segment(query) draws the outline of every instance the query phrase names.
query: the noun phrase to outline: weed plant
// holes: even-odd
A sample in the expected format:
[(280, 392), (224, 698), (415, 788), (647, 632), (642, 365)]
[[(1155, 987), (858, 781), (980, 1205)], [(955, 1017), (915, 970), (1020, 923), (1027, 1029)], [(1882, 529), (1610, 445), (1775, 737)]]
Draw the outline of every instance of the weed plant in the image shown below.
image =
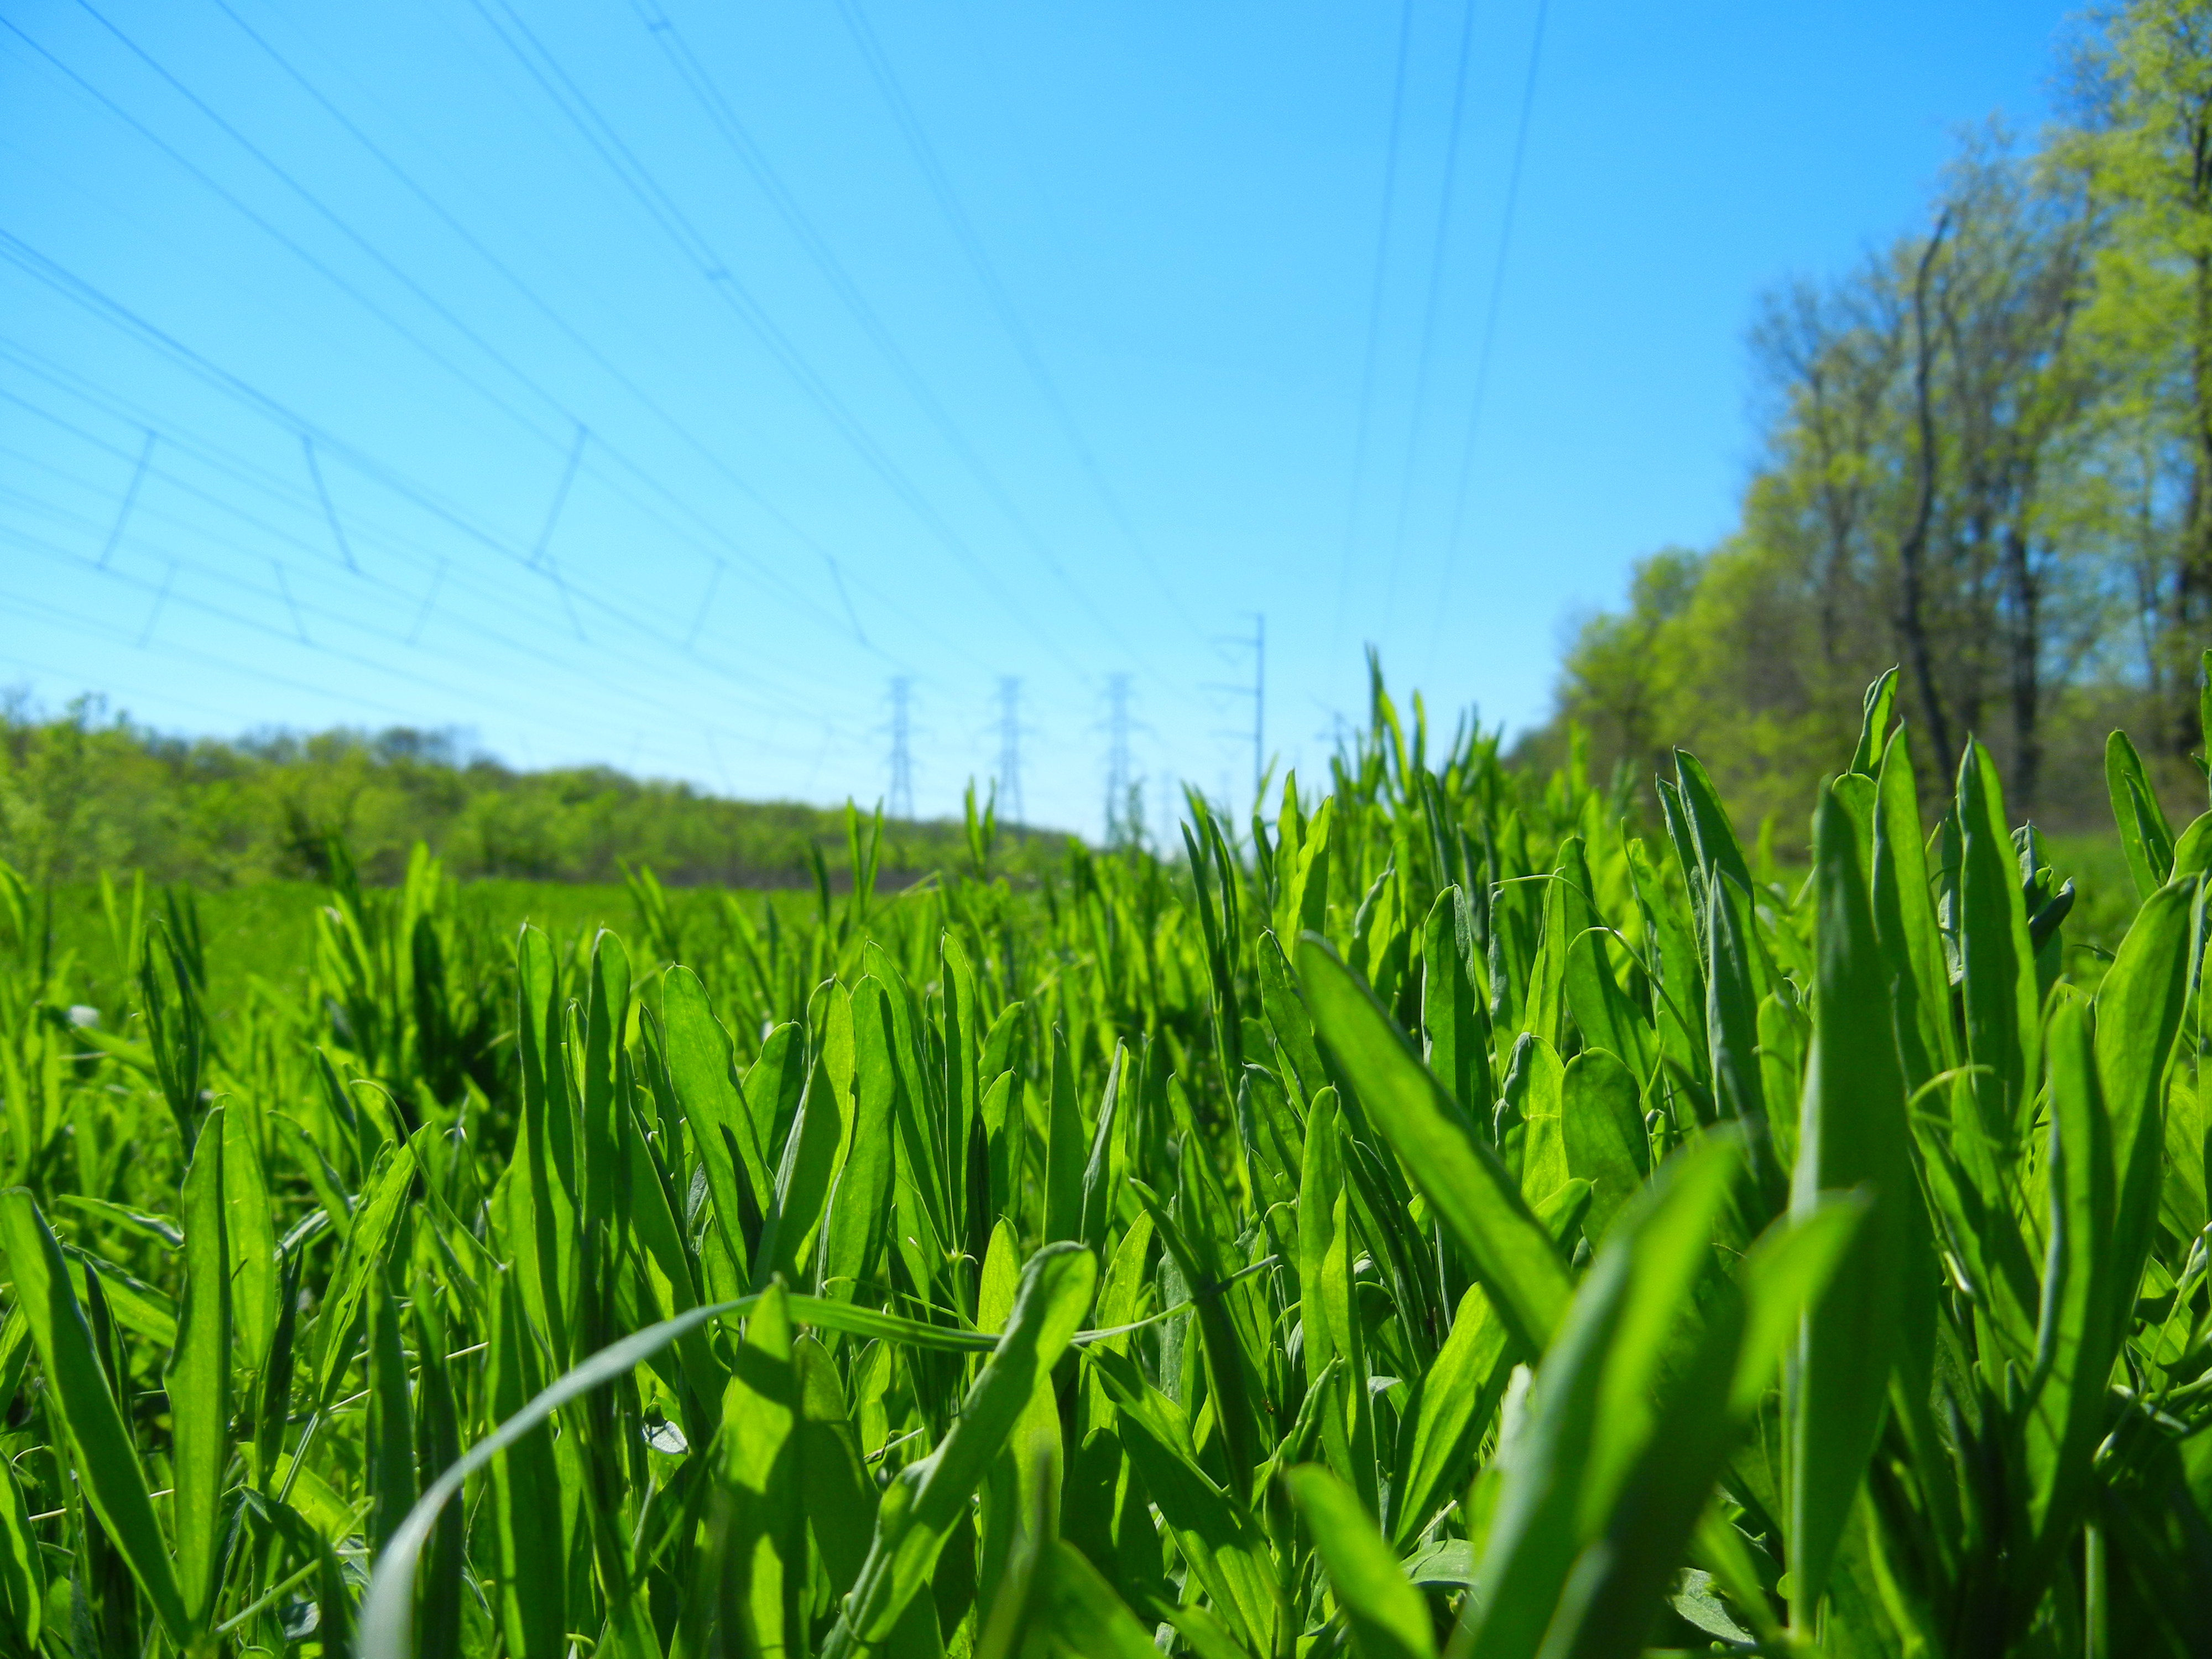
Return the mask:
[(1677, 757), (1650, 838), (1576, 766), (1530, 781), (1464, 728), (1438, 755), (1385, 695), (1328, 781), (1239, 833), (1194, 796), (1179, 859), (1071, 849), (1063, 877), (1020, 893), (993, 876), (990, 824), (971, 815), (970, 872), (887, 897), (873, 890), (880, 830), (849, 816), (851, 890), (692, 927), (641, 872), (637, 932), (489, 939), (426, 854), (384, 891), (334, 864), (306, 991), (256, 981), (224, 1021), (208, 1018), (209, 957), (191, 895), (104, 883), (105, 949), (131, 967), (129, 1006), (88, 1024), (31, 890), (0, 872), (0, 1648), (68, 1659), (224, 1651), (423, 1659), (968, 1655), (1533, 1659), (1686, 1649), (1844, 1655), (2199, 1654), (2212, 1650), (2212, 1347), (2208, 1347), (2204, 918), (2212, 812), (2174, 834), (2119, 735), (2107, 768), (2135, 906), (2112, 951), (2067, 952), (2070, 893), (1972, 745), (1929, 823), (1886, 677), (1866, 696), (1863, 737), (1814, 805), (1810, 875), (1790, 882), (1742, 846), (1695, 758)]

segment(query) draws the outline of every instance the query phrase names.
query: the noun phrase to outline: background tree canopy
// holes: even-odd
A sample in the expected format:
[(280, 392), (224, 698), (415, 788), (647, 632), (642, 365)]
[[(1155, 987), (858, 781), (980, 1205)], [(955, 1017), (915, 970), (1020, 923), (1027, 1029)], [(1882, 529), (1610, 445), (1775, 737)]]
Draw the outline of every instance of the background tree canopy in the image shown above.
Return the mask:
[(1597, 762), (1626, 762), (1648, 776), (1674, 744), (1694, 748), (1744, 807), (1785, 814), (1850, 735), (1853, 690), (1890, 663), (1902, 669), (1902, 708), (1927, 737), (1918, 754), (1949, 757), (1974, 732), (2001, 755), (2018, 805), (2057, 829), (2087, 826), (2103, 812), (2102, 738), (2117, 724), (2153, 735), (2148, 757), (2162, 790), (2195, 787), (2189, 755), (2201, 741), (2195, 665), (2212, 624), (2212, 10), (2185, 0), (2141, 0), (2103, 18), (2064, 67), (2064, 118), (2031, 147), (1994, 128), (1965, 137), (1920, 225), (1844, 273), (1788, 283), (1767, 298), (1751, 331), (1762, 442), (1737, 529), (1709, 550), (1667, 548), (1637, 564), (1626, 606), (1584, 620), (1566, 648), (1557, 720), (1526, 745), (1548, 759), (1582, 726)]
[[(275, 735), (231, 741), (165, 738), (82, 700), (58, 718), (0, 699), (0, 857), (34, 882), (85, 882), (105, 868), (139, 869), (154, 879), (221, 888), (281, 878), (331, 879), (336, 855), (378, 884), (398, 880), (420, 841), (459, 876), (610, 884), (641, 865), (672, 884), (763, 887), (848, 884), (853, 847), (847, 814), (801, 803), (720, 799), (679, 782), (637, 779), (606, 766), (519, 771), (464, 749), (451, 734), (403, 729)], [(973, 803), (969, 823), (893, 821), (884, 826), (880, 879), (892, 888), (951, 866), (983, 866), (1024, 880), (1058, 857), (1065, 837), (998, 823), (988, 797)]]

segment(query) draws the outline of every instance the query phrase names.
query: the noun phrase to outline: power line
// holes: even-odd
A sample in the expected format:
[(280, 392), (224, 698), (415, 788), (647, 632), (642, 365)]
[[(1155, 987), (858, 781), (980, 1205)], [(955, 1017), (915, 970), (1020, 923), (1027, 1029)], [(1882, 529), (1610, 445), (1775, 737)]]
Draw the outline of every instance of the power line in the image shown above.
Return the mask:
[(1523, 85), (1495, 263), (1492, 270), (1468, 427), (1462, 454), (1428, 657), (1432, 664), (1441, 639), (1460, 544), (1507, 264), (1547, 16), (1548, 0), (1537, 0), (1534, 25)]
[[(87, 0), (77, 0), (80, 7), (162, 81), (320, 216), (514, 380), (572, 423), (580, 423), (555, 395), (378, 249), (338, 214)], [(471, 387), (540, 440), (557, 447), (559, 441), (477, 378), (456, 365), (405, 324), (250, 206), (15, 24), (0, 20), (34, 52), (232, 207), (416, 348), (430, 361)], [(783, 586), (764, 566), (617, 452), (610, 451), (628, 471), (754, 568), (772, 587)], [(684, 534), (617, 484), (617, 492), (681, 537)], [(811, 603), (786, 587), (787, 599), (805, 608)], [(860, 627), (848, 604), (848, 617), (857, 636)]]
[[(872, 650), (848, 599), (844, 599), (840, 563), (824, 546), (768, 500), (697, 434), (677, 419), (570, 323), (343, 111), (270, 42), (240, 17), (225, 0), (211, 2), (387, 171), (544, 318), (587, 356), (652, 415), (782, 528), (818, 556), (830, 571), (856, 638)], [(646, 475), (602, 439), (601, 447), (613, 460), (643, 480)]]
[[(360, 449), (337, 438), (278, 400), (215, 363), (0, 227), (0, 255), (98, 316), (160, 350), (206, 383), (249, 407), (286, 430), (313, 440), (318, 453), (337, 453), (357, 471), (403, 497), (477, 545), (526, 567), (528, 556), (479, 526), (429, 489)], [(681, 644), (629, 611), (605, 599), (587, 595), (595, 610), (653, 642), (681, 650)], [(742, 678), (720, 663), (690, 653), (689, 659), (725, 678), (742, 683)]]
[[(362, 617), (359, 595), (363, 589), (412, 606), (414, 596), (369, 572), (347, 577), (348, 593), (336, 608), (308, 605), (316, 615), (339, 626), (356, 628), (374, 637), (414, 647), (438, 590), (446, 579), (448, 561), (440, 558), (433, 565), (430, 587), (404, 641), (396, 630), (380, 632)], [(149, 473), (278, 541), (317, 556), (319, 550), (301, 538), (246, 512), (234, 502), (209, 495), (187, 481), (155, 468)], [(588, 681), (597, 699), (611, 696), (627, 698), (660, 719), (671, 719), (684, 711), (635, 689), (633, 680), (599, 672), (612, 664), (605, 648), (597, 653)], [(554, 654), (471, 618), (457, 624), (476, 636), (568, 675), (584, 673), (570, 658)], [(128, 453), (3, 387), (0, 395), (91, 445), (120, 459)], [(97, 529), (96, 522), (19, 491), (0, 490), (33, 510), (88, 531)], [(183, 558), (179, 566), (260, 598), (263, 590), (226, 572)], [(194, 534), (213, 536), (224, 549), (237, 549), (236, 539), (142, 506), (137, 516), (161, 519)], [(47, 459), (26, 454), (20, 458), (65, 482), (91, 491), (105, 488), (53, 465)], [(512, 611), (511, 593), (485, 592), (479, 595), (488, 602)], [(364, 659), (373, 667), (404, 675), (386, 656)], [(772, 712), (769, 705), (750, 698), (744, 700), (760, 712)], [(57, 556), (74, 558), (66, 550), (40, 544)], [(241, 480), (266, 489), (269, 485), (240, 473)], [(245, 618), (233, 618), (247, 626), (273, 631)], [(170, 447), (189, 453), (179, 441), (172, 440)], [(435, 690), (450, 690), (427, 681)], [(173, 556), (163, 548), (161, 556)]]
[(302, 433), (301, 441), (307, 468), (340, 556), (349, 572), (359, 574), (359, 568), (347, 542), (342, 523), (337, 515), (317, 459), (312, 434)]
[[(179, 575), (197, 574), (234, 586), (244, 585), (178, 557), (161, 558), (161, 575), (158, 582), (112, 569), (96, 573), (125, 587), (153, 596), (145, 621), (136, 632), (111, 621), (89, 618), (46, 600), (19, 593), (0, 594), (18, 614), (38, 614), (136, 649), (153, 649), (217, 672), (234, 673), (295, 692), (331, 697), (329, 687), (311, 684), (259, 666), (260, 659), (235, 653), (210, 654), (155, 635), (159, 623), (172, 603), (213, 619), (435, 693), (449, 703), (456, 700), (490, 707), (529, 723), (545, 723), (543, 708), (510, 703), (401, 667), (386, 656), (362, 654), (304, 636), (304, 620), (300, 636), (176, 586)], [(11, 526), (0, 526), (0, 540), (37, 556), (90, 571), (97, 569), (82, 556)], [(349, 690), (337, 701), (410, 718), (412, 713)], [(565, 735), (593, 730), (596, 723), (565, 711), (557, 724)], [(797, 753), (754, 738), (755, 747), (787, 759), (797, 759)], [(680, 712), (637, 698), (660, 720), (671, 720)], [(343, 623), (345, 617), (310, 605), (300, 609)], [(599, 726), (599, 734), (608, 739), (608, 728)]]
[(1386, 629), (1395, 606), (1395, 594), (1404, 549), (1420, 445), (1435, 331), (1438, 314), (1472, 52), (1475, 0), (1462, 0), (1460, 38), (1435, 224), (1410, 414), (1411, 420), (1384, 593), (1384, 621)]
[(912, 822), (915, 817), (909, 738), (909, 698), (913, 678), (908, 675), (893, 676), (889, 683), (891, 708), (888, 812), (893, 819)]
[(1104, 823), (1109, 846), (1133, 844), (1142, 836), (1141, 808), (1133, 797), (1134, 787), (1130, 761), (1130, 702), (1131, 676), (1124, 672), (1108, 676), (1109, 734)]
[(1028, 822), (1022, 790), (1020, 694), (1023, 682), (1019, 677), (1004, 676), (998, 681), (1000, 711), (1000, 754), (996, 784), (1006, 805), (1009, 822), (1018, 825)]
[[(1230, 683), (1216, 683), (1207, 689), (1250, 698), (1252, 714), (1250, 731), (1253, 771), (1254, 809), (1257, 812), (1265, 775), (1266, 629), (1264, 613), (1252, 612), (1253, 632), (1250, 636), (1231, 636), (1217, 641), (1221, 645), (1252, 653), (1253, 678), (1249, 687)], [(1223, 732), (1217, 735), (1242, 735)]]
[(1393, 218), (1414, 0), (1402, 0), (1382, 185), (1351, 472), (1330, 655), (1334, 657), (1349, 598), (1351, 574), (1358, 544), (1360, 501), (1368, 447), (1385, 298), (1389, 234)]
[(1164, 576), (1079, 426), (966, 211), (921, 121), (858, 0), (837, 0), (841, 15), (955, 238), (1033, 383), (1109, 514), (1179, 618), (1194, 628), (1184, 604)]
[(104, 568), (123, 533), (146, 475), (156, 440), (153, 430), (149, 428), (129, 485), (123, 497), (115, 520), (97, 563)]
[(1253, 615), (1254, 630), (1252, 647), (1254, 656), (1253, 712), (1253, 771), (1254, 811), (1258, 813), (1265, 775), (1266, 623), (1264, 612)]
[(1024, 543), (1087, 616), (1119, 648), (1133, 648), (1076, 580), (982, 457), (871, 305), (770, 161), (676, 23), (654, 0), (632, 0), (634, 9), (718, 132), (771, 203), (830, 286), (929, 421)]
[(1049, 636), (883, 448), (805, 357), (506, 0), (492, 0), (506, 20), (494, 16), (486, 0), (471, 0), (477, 9), (550, 99), (576, 127), (632, 197), (707, 281), (710, 289), (749, 329), (860, 458), (983, 590), (1015, 621), (1042, 637)]
[[(320, 560), (322, 549), (240, 507), (234, 500), (211, 495), (178, 474), (151, 466), (146, 475), (191, 496), (258, 532)], [(220, 451), (203, 448), (178, 434), (160, 434), (171, 449), (225, 472), (251, 488), (263, 490), (284, 505), (298, 507), (302, 504), (279, 487), (276, 480), (250, 466), (224, 460)], [(109, 443), (69, 420), (2, 386), (1, 397), (100, 451), (127, 460), (129, 452)], [(538, 648), (473, 619), (461, 619), (458, 624), (474, 635), (568, 673), (576, 672), (568, 659)], [(449, 559), (424, 555), (423, 566), (431, 574), (430, 587), (404, 643), (413, 647), (448, 570)], [(0, 445), (0, 452), (10, 453), (56, 477), (89, 490), (105, 488), (54, 465), (51, 461)], [(514, 611), (513, 590), (471, 589), (476, 597), (507, 615)], [(357, 570), (351, 579), (395, 599), (414, 599), (392, 583), (371, 573)], [(156, 511), (151, 515), (198, 534), (200, 527)], [(25, 363), (18, 357), (18, 364), (52, 380), (35, 363)], [(135, 412), (110, 411), (123, 420), (137, 420)], [(63, 388), (96, 402), (82, 388)], [(620, 662), (641, 669), (647, 666), (624, 656)], [(413, 550), (393, 544), (393, 551), (410, 556)], [(9, 356), (4, 339), (0, 339), (0, 356)], [(768, 705), (757, 703), (752, 706), (766, 711)], [(353, 616), (356, 607), (350, 606), (345, 615)]]
[[(279, 593), (293, 617), (299, 643), (331, 658), (421, 686), (450, 699), (486, 701), (482, 693), (468, 691), (448, 682), (401, 667), (386, 656), (358, 653), (307, 636), (304, 617), (311, 613), (323, 622), (395, 643), (398, 636), (375, 629), (362, 618), (354, 605), (343, 609), (296, 602), (286, 582), (286, 568), (279, 560), (268, 561), (276, 574)], [(260, 599), (263, 591), (237, 576), (164, 550), (157, 554), (166, 570), (147, 627), (148, 634), (168, 599), (173, 577), (181, 570)], [(153, 585), (114, 568), (100, 566), (64, 548), (6, 526), (0, 526), (0, 536), (40, 556), (89, 570), (108, 580), (148, 591)], [(294, 636), (265, 622), (198, 597), (179, 593), (176, 601), (215, 619), (289, 643)], [(91, 530), (94, 522), (26, 493), (0, 485), (0, 499), (9, 499), (55, 521)], [(587, 675), (599, 696), (618, 695), (659, 718), (671, 719), (682, 710), (623, 685)], [(535, 717), (535, 711), (509, 704), (507, 712)], [(586, 672), (556, 661), (551, 665), (580, 675)]]

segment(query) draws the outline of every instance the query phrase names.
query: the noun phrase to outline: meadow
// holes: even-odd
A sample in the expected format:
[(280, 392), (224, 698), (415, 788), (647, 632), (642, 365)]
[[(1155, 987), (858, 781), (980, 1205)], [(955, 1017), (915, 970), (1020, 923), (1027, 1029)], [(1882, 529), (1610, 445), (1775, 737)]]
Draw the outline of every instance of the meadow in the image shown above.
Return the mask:
[(228, 1651), (412, 1659), (981, 1655), (1526, 1659), (1684, 1650), (1850, 1655), (2180, 1655), (2212, 1650), (2212, 1397), (2202, 952), (2212, 812), (2176, 828), (2124, 736), (2106, 750), (2116, 836), (2052, 842), (2008, 819), (1996, 767), (1971, 744), (1929, 808), (1885, 675), (1814, 800), (1802, 865), (1742, 839), (1695, 757), (1675, 755), (1646, 814), (1634, 779), (1516, 769), (1476, 728), (1442, 735), (1374, 685), (1371, 723), (1330, 766), (1239, 826), (1194, 795), (1176, 855), (1074, 845), (1013, 881), (988, 815), (938, 876), (879, 892), (881, 823), (848, 812), (842, 883), (781, 893), (455, 881), (419, 848), (395, 883), (370, 885), (335, 842), (326, 882), (164, 889), (121, 872), (44, 890), (0, 867), (0, 1224), (7, 1314), (0, 1330), (0, 1648), (68, 1659)]

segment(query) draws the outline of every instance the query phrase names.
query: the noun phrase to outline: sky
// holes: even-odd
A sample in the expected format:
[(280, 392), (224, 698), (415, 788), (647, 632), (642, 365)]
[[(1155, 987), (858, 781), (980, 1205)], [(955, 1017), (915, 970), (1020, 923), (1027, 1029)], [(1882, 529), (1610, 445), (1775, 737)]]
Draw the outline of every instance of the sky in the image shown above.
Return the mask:
[(399, 0), (338, 9), (284, 0), (0, 0), (0, 685), (52, 709), (85, 692), (166, 732), (430, 727), (519, 767), (600, 762), (739, 797), (893, 802), (901, 729), (915, 811), (954, 813), (968, 780), (1000, 780), (1002, 812), (1096, 835), (1118, 748), (1157, 814), (1179, 781), (1249, 810), (1255, 757), (1315, 772), (1365, 700), (1364, 648), (1446, 728), (1465, 714), (1512, 732), (1543, 720), (1575, 619), (1620, 599), (1634, 558), (1726, 534), (1758, 453), (1745, 331), (1765, 291), (1833, 271), (1915, 225), (1960, 133), (1997, 118), (2030, 136), (2046, 118), (2069, 9), (2033, 0), (1650, 7), (1613, 0), (1355, 0), (1354, 3), (793, 0)]

